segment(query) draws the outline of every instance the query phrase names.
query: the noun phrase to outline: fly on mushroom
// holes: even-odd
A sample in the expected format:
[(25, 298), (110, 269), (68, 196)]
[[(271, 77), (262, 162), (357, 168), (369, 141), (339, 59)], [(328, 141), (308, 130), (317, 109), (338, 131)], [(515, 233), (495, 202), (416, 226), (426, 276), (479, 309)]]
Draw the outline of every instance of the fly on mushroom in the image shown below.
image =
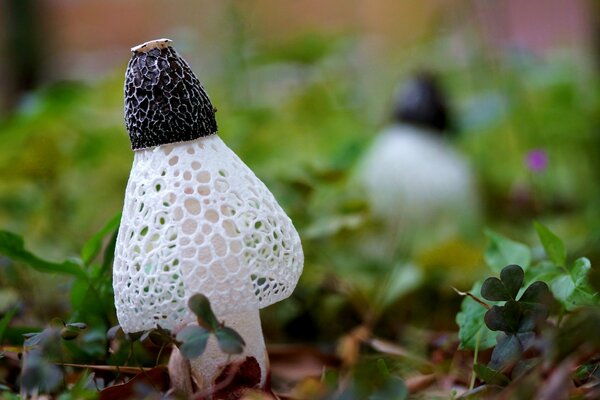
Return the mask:
[(290, 219), (264, 184), (218, 136), (213, 104), (189, 66), (177, 53), (168, 39), (159, 39), (134, 47), (125, 78), (125, 120), (134, 153), (134, 159), (125, 195), (123, 215), (117, 238), (113, 275), (115, 301), (119, 323), (125, 332), (136, 332), (161, 327), (175, 332), (197, 320), (187, 306), (187, 301), (194, 294), (201, 293), (208, 298), (218, 319), (241, 335), (246, 345), (243, 353), (232, 357), (222, 352), (212, 336), (209, 340), (204, 354), (191, 362), (192, 376), (200, 388), (210, 390), (229, 363), (255, 359), (261, 370), (257, 387), (264, 387), (268, 379), (268, 361), (260, 322), (259, 309), (288, 297), (293, 291), (302, 272), (304, 258), (299, 236)]

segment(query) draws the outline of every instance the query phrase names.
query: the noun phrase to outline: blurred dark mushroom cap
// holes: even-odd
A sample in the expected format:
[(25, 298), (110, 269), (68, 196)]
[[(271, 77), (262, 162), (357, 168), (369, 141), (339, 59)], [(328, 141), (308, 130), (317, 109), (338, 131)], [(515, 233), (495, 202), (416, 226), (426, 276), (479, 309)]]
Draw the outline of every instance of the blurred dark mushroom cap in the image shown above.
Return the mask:
[(438, 131), (445, 132), (449, 131), (451, 123), (449, 109), (446, 98), (435, 76), (429, 72), (419, 72), (397, 91), (393, 104), (392, 116), (394, 121), (416, 125)]

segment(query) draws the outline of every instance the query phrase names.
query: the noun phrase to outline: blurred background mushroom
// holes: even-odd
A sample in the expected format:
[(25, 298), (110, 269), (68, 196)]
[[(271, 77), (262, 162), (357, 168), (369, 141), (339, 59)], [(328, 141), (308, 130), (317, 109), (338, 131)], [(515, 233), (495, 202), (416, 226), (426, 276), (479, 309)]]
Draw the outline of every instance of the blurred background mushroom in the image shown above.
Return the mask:
[(466, 157), (453, 148), (451, 141), (456, 134), (447, 97), (433, 73), (422, 71), (413, 76), (399, 88), (394, 97), (391, 113), (391, 121), (376, 137), (359, 163), (357, 173), (374, 217), (380, 219), (387, 228), (381, 235), (395, 237), (399, 242), (404, 234), (414, 237), (424, 233), (430, 243), (438, 240), (440, 235), (447, 235), (463, 226), (473, 226), (479, 218), (480, 208), (474, 173)]

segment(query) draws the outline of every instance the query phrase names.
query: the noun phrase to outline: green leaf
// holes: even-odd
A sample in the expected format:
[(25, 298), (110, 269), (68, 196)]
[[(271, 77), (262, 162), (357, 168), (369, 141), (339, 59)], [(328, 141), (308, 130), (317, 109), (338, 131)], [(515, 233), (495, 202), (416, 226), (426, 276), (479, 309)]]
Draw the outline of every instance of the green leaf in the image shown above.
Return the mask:
[[(496, 334), (487, 327), (484, 322), (484, 316), (487, 310), (485, 307), (474, 300), (470, 297), (466, 296), (463, 301), (461, 306), (461, 310), (456, 317), (456, 322), (459, 327), (459, 333), (460, 347), (464, 349), (474, 349), (478, 347), (483, 350), (493, 347), (496, 342)], [(473, 287), (470, 292), (473, 293), (479, 293), (482, 285), (479, 281)]]
[(121, 213), (119, 213), (109, 220), (104, 227), (92, 236), (84, 245), (81, 252), (81, 257), (85, 265), (89, 265), (93, 261), (100, 251), (104, 240), (105, 236), (112, 233), (118, 229), (120, 223), (121, 217)]
[(80, 266), (73, 262), (68, 260), (61, 263), (56, 263), (44, 260), (38, 257), (24, 248), (24, 240), (19, 236), (7, 231), (0, 231), (0, 253), (15, 261), (23, 262), (38, 271), (46, 273), (62, 273), (82, 278), (86, 278), (87, 274)]
[(507, 301), (513, 299), (513, 298), (505, 286), (499, 278), (491, 277), (486, 279), (483, 283), (481, 290), (481, 296), (487, 300), (494, 301)]
[(577, 287), (573, 292), (566, 300), (565, 304), (565, 308), (569, 311), (574, 310), (583, 306), (597, 306), (599, 303), (599, 299), (597, 293), (591, 293), (587, 288), (583, 288)]
[(523, 269), (517, 265), (510, 265), (503, 268), (500, 274), (500, 279), (493, 277), (487, 278), (482, 285), (481, 294), (485, 299), (493, 301), (503, 301), (514, 300), (523, 283), (524, 275)]
[(242, 337), (234, 330), (228, 327), (223, 327), (216, 330), (215, 334), (218, 342), (219, 347), (224, 353), (229, 354), (238, 354), (242, 353), (245, 343)]
[(219, 327), (219, 323), (217, 319), (212, 310), (209, 299), (205, 295), (198, 293), (190, 297), (188, 301), (188, 306), (190, 309), (197, 317), (199, 325), (203, 327), (208, 330), (213, 331)]
[(583, 257), (576, 260), (570, 270), (570, 274), (575, 286), (580, 286), (586, 283), (587, 281), (588, 274), (591, 269), (591, 264), (588, 258)]
[(102, 271), (111, 271), (112, 265), (113, 265), (117, 238), (118, 234), (118, 230), (115, 230), (108, 242), (104, 250), (102, 260)]
[(78, 328), (73, 326), (64, 326), (60, 331), (60, 336), (65, 340), (72, 340), (78, 337), (82, 330)]
[(503, 306), (494, 306), (486, 312), (484, 319), (485, 323), (490, 330), (495, 331), (500, 331), (508, 333), (514, 333), (518, 332), (521, 313), (518, 303), (514, 300), (510, 300)]
[(540, 281), (536, 281), (527, 288), (519, 300), (518, 304), (521, 308), (522, 313), (519, 332), (523, 332), (532, 331), (547, 319), (549, 312), (556, 304), (556, 302), (552, 295), (548, 286), (545, 282)]
[(564, 304), (566, 304), (568, 298), (572, 295), (575, 290), (575, 284), (572, 279), (569, 275), (561, 275), (556, 278), (550, 283), (550, 287), (555, 297)]
[(519, 303), (538, 303), (547, 305), (551, 305), (550, 304), (552, 300), (552, 295), (547, 284), (541, 281), (536, 281), (531, 284), (525, 291), (519, 299)]
[(491, 368), (497, 370), (502, 370), (515, 364), (522, 358), (523, 351), (523, 347), (519, 339), (516, 335), (508, 335), (501, 338), (498, 342), (492, 353), (491, 359), (488, 365)]
[(541, 242), (549, 259), (557, 265), (560, 266), (564, 266), (566, 261), (566, 249), (564, 244), (561, 239), (545, 226), (535, 221), (535, 227)]
[(567, 311), (572, 311), (580, 306), (589, 305), (596, 305), (599, 301), (597, 294), (591, 287), (588, 282), (588, 276), (591, 270), (591, 264), (587, 258), (578, 258), (569, 270), (567, 275), (562, 267), (559, 272), (550, 282), (550, 289), (555, 298), (560, 302)]
[(512, 264), (520, 265), (525, 270), (527, 270), (531, 261), (531, 253), (528, 247), (521, 243), (516, 242), (505, 237), (490, 230), (486, 230), (486, 234), (490, 240), (490, 242), (485, 252), (484, 257), (486, 262), (494, 272), (498, 273), (506, 266)]
[(13, 307), (4, 315), (0, 321), (0, 343), (1, 345), (4, 339), (4, 336), (10, 322), (16, 313), (17, 311), (17, 307)]
[(517, 294), (522, 286), (524, 279), (524, 271), (520, 266), (516, 265), (508, 265), (502, 269), (500, 274), (500, 278), (505, 287), (509, 294), (511, 299), (516, 299)]
[(473, 369), (478, 378), (484, 382), (491, 385), (495, 385), (504, 386), (509, 385), (510, 381), (508, 377), (500, 372), (493, 369), (482, 364), (475, 364)]
[(172, 337), (170, 331), (166, 330), (159, 325), (156, 328), (151, 330), (148, 336), (151, 342), (157, 346), (164, 346), (169, 344), (173, 342)]
[(204, 353), (210, 333), (210, 332), (200, 326), (192, 325), (187, 326), (178, 333), (176, 337), (177, 341), (182, 343), (179, 347), (181, 354), (188, 359), (193, 359), (198, 357)]
[(391, 305), (403, 296), (418, 287), (422, 283), (424, 278), (422, 269), (411, 263), (406, 263), (408, 264), (396, 265), (387, 277), (384, 284), (377, 291), (375, 295), (379, 298), (377, 303), (381, 305), (382, 310)]

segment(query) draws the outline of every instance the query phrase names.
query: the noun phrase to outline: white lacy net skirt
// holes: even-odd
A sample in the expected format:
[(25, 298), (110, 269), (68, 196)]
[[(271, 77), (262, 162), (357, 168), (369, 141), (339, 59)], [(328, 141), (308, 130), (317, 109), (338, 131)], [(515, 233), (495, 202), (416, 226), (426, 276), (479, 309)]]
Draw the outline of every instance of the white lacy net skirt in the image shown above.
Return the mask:
[(242, 161), (215, 134), (194, 141), (165, 145), (136, 152), (126, 192), (122, 219), (117, 239), (113, 272), (113, 282), (118, 320), (125, 332), (135, 332), (161, 326), (168, 329), (187, 323), (195, 319), (187, 308), (187, 299), (199, 291), (208, 297), (218, 316), (266, 306), (290, 296), (303, 269), (303, 254), (299, 236), (291, 221), (266, 187)]

